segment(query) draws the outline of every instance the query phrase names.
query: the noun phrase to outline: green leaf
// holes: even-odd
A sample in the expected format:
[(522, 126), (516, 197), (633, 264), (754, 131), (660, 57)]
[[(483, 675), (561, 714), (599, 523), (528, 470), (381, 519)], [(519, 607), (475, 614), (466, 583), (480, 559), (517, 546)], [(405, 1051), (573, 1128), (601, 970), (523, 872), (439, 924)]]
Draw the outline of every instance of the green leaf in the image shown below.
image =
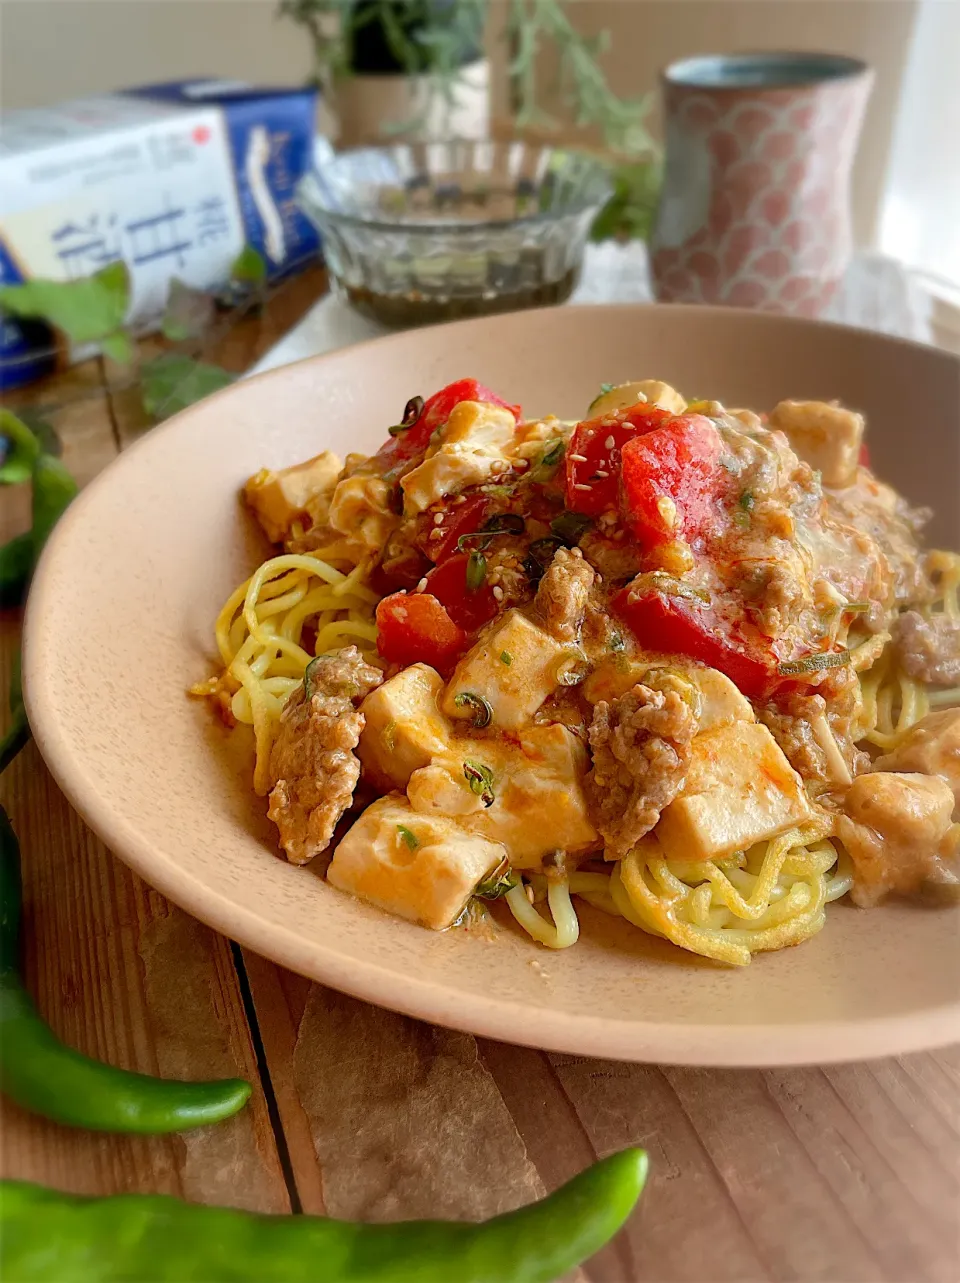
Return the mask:
[(132, 339), (126, 331), (121, 330), (102, 339), (101, 346), (104, 355), (122, 365), (129, 365), (133, 362), (136, 350)]
[(215, 309), (214, 299), (207, 292), (193, 288), (175, 277), (171, 281), (162, 326), (162, 335), (175, 343), (201, 336), (209, 326)]
[(169, 417), (209, 395), (231, 384), (235, 376), (218, 366), (200, 362), (180, 353), (166, 353), (145, 363), (140, 370), (143, 406), (148, 415), (157, 420)]
[(63, 452), (63, 445), (56, 430), (52, 424), (30, 407), (19, 408), (18, 416), (23, 424), (31, 431), (36, 438), (42, 453), (60, 457)]
[(238, 282), (248, 282), (255, 285), (260, 285), (265, 282), (267, 275), (267, 268), (266, 261), (256, 248), (248, 244), (241, 251), (231, 266), (230, 273), (230, 280)]
[[(0, 308), (15, 316), (42, 319), (62, 332), (76, 344), (112, 339), (122, 330), (130, 299), (130, 277), (125, 263), (117, 260), (91, 276), (73, 281), (56, 281), (37, 278), (20, 284), (0, 287)], [(115, 344), (115, 350), (119, 352), (121, 345)]]
[(419, 845), (419, 841), (416, 836), (406, 825), (398, 824), (397, 829), (399, 836), (411, 851), (416, 850)]
[(5, 452), (0, 463), (0, 484), (18, 484), (30, 479), (35, 461), (40, 453), (40, 444), (32, 431), (18, 418), (8, 410), (0, 408), (0, 435), (7, 443)]

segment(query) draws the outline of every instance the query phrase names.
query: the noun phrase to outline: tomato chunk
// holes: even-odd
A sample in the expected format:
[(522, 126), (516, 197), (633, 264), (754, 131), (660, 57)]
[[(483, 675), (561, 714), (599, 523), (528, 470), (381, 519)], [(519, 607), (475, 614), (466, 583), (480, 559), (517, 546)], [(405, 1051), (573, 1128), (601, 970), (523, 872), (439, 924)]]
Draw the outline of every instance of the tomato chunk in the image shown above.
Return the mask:
[(449, 558), (428, 573), (426, 591), (433, 595), (444, 607), (454, 623), (468, 633), (474, 633), (497, 614), (499, 607), (490, 585), (485, 581), (473, 591), (467, 587), (466, 576), (469, 554), (461, 553)]
[(859, 466), (869, 469), (871, 467), (869, 451), (868, 447), (865, 443), (861, 443), (858, 461)]
[(610, 607), (632, 630), (645, 648), (678, 653), (700, 661), (724, 673), (748, 698), (759, 698), (769, 694), (779, 682), (774, 655), (758, 641), (750, 642), (734, 635), (733, 629), (714, 608), (687, 598), (656, 592), (635, 596), (628, 585), (613, 600)]
[(453, 620), (442, 604), (433, 595), (396, 593), (381, 600), (377, 607), (378, 649), (383, 659), (406, 666), (418, 662), (426, 663), (443, 674), (448, 673), (469, 643), (468, 635)]
[(462, 535), (480, 531), (490, 514), (493, 504), (491, 496), (476, 493), (467, 497), (465, 503), (449, 504), (438, 510), (443, 519), (439, 526), (435, 521), (433, 512), (429, 511), (420, 518), (417, 538), (418, 545), (430, 560), (438, 565), (457, 553), (457, 542)]
[(574, 431), (566, 453), (566, 507), (570, 510), (593, 516), (618, 507), (622, 451), (626, 443), (635, 437), (651, 431), (670, 421), (673, 416), (661, 407), (639, 404), (624, 411), (581, 422)]
[(425, 452), (435, 429), (443, 426), (456, 406), (465, 401), (476, 401), (497, 405), (509, 410), (519, 422), (521, 406), (508, 404), (475, 379), (460, 379), (440, 390), (425, 402), (419, 418), (413, 426), (391, 436), (378, 452), (376, 458), (381, 462), (383, 471), (408, 462)]
[(705, 533), (717, 519), (717, 500), (728, 487), (729, 479), (719, 463), (723, 444), (715, 425), (704, 416), (694, 414), (679, 417), (660, 428), (626, 442), (622, 452), (623, 515), (634, 535), (647, 548), (678, 537), (688, 540)]

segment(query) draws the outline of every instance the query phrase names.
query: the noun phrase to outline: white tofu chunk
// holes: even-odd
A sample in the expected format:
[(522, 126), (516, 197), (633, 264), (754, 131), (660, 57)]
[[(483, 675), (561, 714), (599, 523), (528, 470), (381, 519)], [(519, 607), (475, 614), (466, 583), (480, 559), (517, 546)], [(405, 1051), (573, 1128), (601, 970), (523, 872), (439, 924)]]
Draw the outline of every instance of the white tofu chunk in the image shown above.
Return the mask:
[(412, 772), (427, 765), (434, 756), (443, 754), (447, 749), (451, 729), (439, 710), (438, 701), (443, 689), (443, 681), (437, 671), (419, 662), (401, 671), (368, 695), (359, 708), (366, 722), (356, 749), (365, 774), (380, 790), (404, 789)]
[(591, 703), (618, 698), (639, 683), (657, 689), (681, 689), (678, 683), (686, 682), (695, 689), (695, 696), (699, 701), (699, 731), (715, 730), (738, 721), (755, 722), (755, 714), (750, 703), (729, 678), (717, 670), (706, 666), (682, 663), (671, 657), (668, 661), (651, 658), (605, 661), (591, 672), (584, 684), (584, 694)]
[(892, 751), (876, 760), (873, 768), (878, 771), (916, 772), (939, 777), (953, 790), (957, 811), (960, 816), (960, 708), (949, 708), (926, 715), (911, 728)]
[(484, 482), (504, 468), (507, 451), (512, 444), (516, 430), (516, 420), (511, 412), (501, 407), (481, 402), (463, 402), (455, 407), (435, 444), (429, 448), (425, 460), (402, 479), (405, 515), (410, 516), (422, 511), (445, 496)]
[(507, 854), (500, 844), (464, 830), (457, 822), (438, 813), (415, 813), (403, 795), (391, 794), (372, 803), (340, 841), (326, 876), (332, 885), (393, 914), (439, 931), (455, 923), (478, 883), (494, 871)]
[(655, 404), (673, 414), (682, 414), (687, 407), (687, 403), (683, 396), (671, 386), (659, 380), (648, 379), (618, 385), (603, 393), (590, 404), (587, 417), (594, 418), (622, 409), (627, 409), (639, 403)]
[(696, 736), (691, 745), (691, 757), (683, 793), (662, 812), (655, 834), (669, 857), (680, 859), (705, 859), (747, 849), (755, 843), (773, 837), (811, 819), (813, 813), (799, 778), (765, 725), (740, 721), (728, 726)]
[(390, 509), (390, 486), (380, 477), (371, 473), (359, 472), (338, 482), (331, 500), (328, 521), (332, 528), (370, 550), (381, 550), (399, 523), (399, 517)]
[(545, 699), (558, 687), (558, 672), (564, 661), (574, 662), (580, 654), (576, 648), (560, 643), (516, 610), (508, 610), (459, 661), (448, 684), (442, 706), (444, 712), (451, 718), (470, 719), (476, 710), (469, 705), (458, 708), (455, 697), (468, 693), (480, 696), (488, 702), (493, 712), (493, 723), (499, 730), (512, 730), (528, 724)]
[[(512, 865), (520, 869), (541, 869), (544, 857), (559, 850), (577, 855), (597, 848), (601, 841), (588, 816), (583, 780), (589, 765), (583, 745), (565, 726), (555, 724), (530, 727), (519, 736), (519, 743), (492, 739), (456, 739), (450, 756), (412, 774), (407, 795), (415, 812), (455, 815), (462, 827), (504, 845)], [(486, 807), (480, 796), (472, 791), (462, 769), (466, 760), (488, 768), (495, 801)]]
[(341, 469), (341, 461), (334, 452), (324, 451), (305, 462), (277, 471), (262, 469), (247, 481), (243, 491), (245, 500), (257, 517), (267, 536), (273, 543), (280, 543), (289, 537), (294, 519), (309, 510), (314, 520), (325, 519), (325, 508)]
[(796, 401), (786, 400), (779, 403), (770, 414), (769, 427), (783, 432), (799, 458), (821, 473), (823, 485), (830, 487), (847, 487), (855, 480), (864, 428), (863, 416), (835, 404), (813, 401)]

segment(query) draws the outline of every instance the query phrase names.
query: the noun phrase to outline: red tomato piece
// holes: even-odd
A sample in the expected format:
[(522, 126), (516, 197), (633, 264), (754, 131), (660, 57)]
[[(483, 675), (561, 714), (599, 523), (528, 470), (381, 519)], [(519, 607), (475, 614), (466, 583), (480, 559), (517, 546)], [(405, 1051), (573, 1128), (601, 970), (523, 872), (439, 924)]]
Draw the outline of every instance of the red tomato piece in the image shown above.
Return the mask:
[(728, 487), (728, 476), (719, 465), (723, 444), (715, 425), (704, 416), (694, 414), (678, 417), (662, 427), (626, 442), (622, 450), (623, 514), (637, 540), (649, 547), (681, 536), (688, 540), (706, 532), (717, 517), (716, 501)]
[(862, 443), (860, 447), (858, 462), (859, 466), (869, 469), (871, 467), (869, 451), (866, 444)]
[(758, 642), (754, 645), (734, 636), (718, 612), (706, 604), (657, 592), (635, 597), (628, 586), (613, 599), (610, 609), (627, 623), (644, 647), (686, 655), (721, 671), (749, 698), (765, 697), (779, 683), (775, 657)]
[(566, 505), (569, 510), (596, 517), (605, 510), (618, 508), (622, 450), (627, 441), (656, 429), (673, 417), (660, 407), (640, 404), (625, 411), (582, 422), (575, 429), (566, 453)]
[(452, 619), (442, 604), (433, 595), (396, 593), (381, 600), (377, 607), (378, 651), (385, 660), (405, 666), (419, 662), (430, 665), (442, 673), (448, 673), (469, 643), (467, 635)]
[(456, 406), (465, 401), (477, 401), (501, 406), (509, 410), (519, 422), (521, 407), (517, 405), (509, 405), (478, 381), (471, 379), (461, 379), (447, 386), (429, 398), (425, 403), (419, 419), (413, 426), (389, 438), (377, 453), (377, 459), (383, 463), (383, 470), (406, 463), (426, 451), (431, 436), (436, 428), (443, 426)]
[(444, 607), (454, 623), (468, 633), (474, 633), (497, 614), (499, 607), (490, 585), (485, 581), (475, 590), (468, 589), (466, 582), (466, 571), (469, 560), (469, 553), (461, 553), (449, 558), (427, 574), (427, 589)]
[[(457, 553), (457, 542), (462, 535), (479, 531), (490, 514), (492, 499), (484, 494), (477, 493), (467, 497), (465, 502), (460, 504), (449, 504), (439, 510), (443, 518), (442, 524), (436, 525), (433, 511), (428, 511), (421, 519), (418, 530), (417, 543), (431, 561), (438, 565)], [(441, 534), (436, 537), (437, 530)]]

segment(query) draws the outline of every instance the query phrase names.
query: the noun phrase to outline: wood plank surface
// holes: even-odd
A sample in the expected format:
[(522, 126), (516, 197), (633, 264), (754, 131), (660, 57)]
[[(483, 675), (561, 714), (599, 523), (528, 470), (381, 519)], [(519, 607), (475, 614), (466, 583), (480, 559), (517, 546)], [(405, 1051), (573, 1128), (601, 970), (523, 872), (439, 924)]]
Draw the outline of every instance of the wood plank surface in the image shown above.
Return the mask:
[[(600, 1283), (766, 1283), (787, 1279), (826, 1283), (950, 1283), (960, 1277), (960, 1049), (823, 1069), (719, 1071), (629, 1065), (542, 1053), (434, 1028), (344, 997), (235, 946), (169, 904), (111, 856), (66, 804), (31, 744), (0, 782), (0, 795), (24, 843), (26, 979), (52, 1026), (73, 1045), (115, 1063), (181, 1078), (241, 1074), (257, 1084), (251, 1108), (221, 1127), (172, 1138), (117, 1138), (70, 1131), (2, 1106), (2, 1172), (86, 1192), (171, 1191), (199, 1201), (381, 1220), (426, 1215), (479, 1217), (528, 1201), (600, 1157), (629, 1144), (642, 1144), (651, 1155), (652, 1177), (640, 1209), (627, 1228), (579, 1277)], [(82, 482), (88, 480), (147, 425), (129, 376), (91, 361), (15, 398), (41, 410), (62, 434), (66, 462)], [(287, 284), (261, 312), (209, 339), (200, 355), (240, 372), (296, 321), (325, 285), (319, 270)], [(29, 522), (26, 491), (6, 491), (0, 516), (0, 540)], [(18, 633), (19, 615), (0, 613), (0, 700)]]

